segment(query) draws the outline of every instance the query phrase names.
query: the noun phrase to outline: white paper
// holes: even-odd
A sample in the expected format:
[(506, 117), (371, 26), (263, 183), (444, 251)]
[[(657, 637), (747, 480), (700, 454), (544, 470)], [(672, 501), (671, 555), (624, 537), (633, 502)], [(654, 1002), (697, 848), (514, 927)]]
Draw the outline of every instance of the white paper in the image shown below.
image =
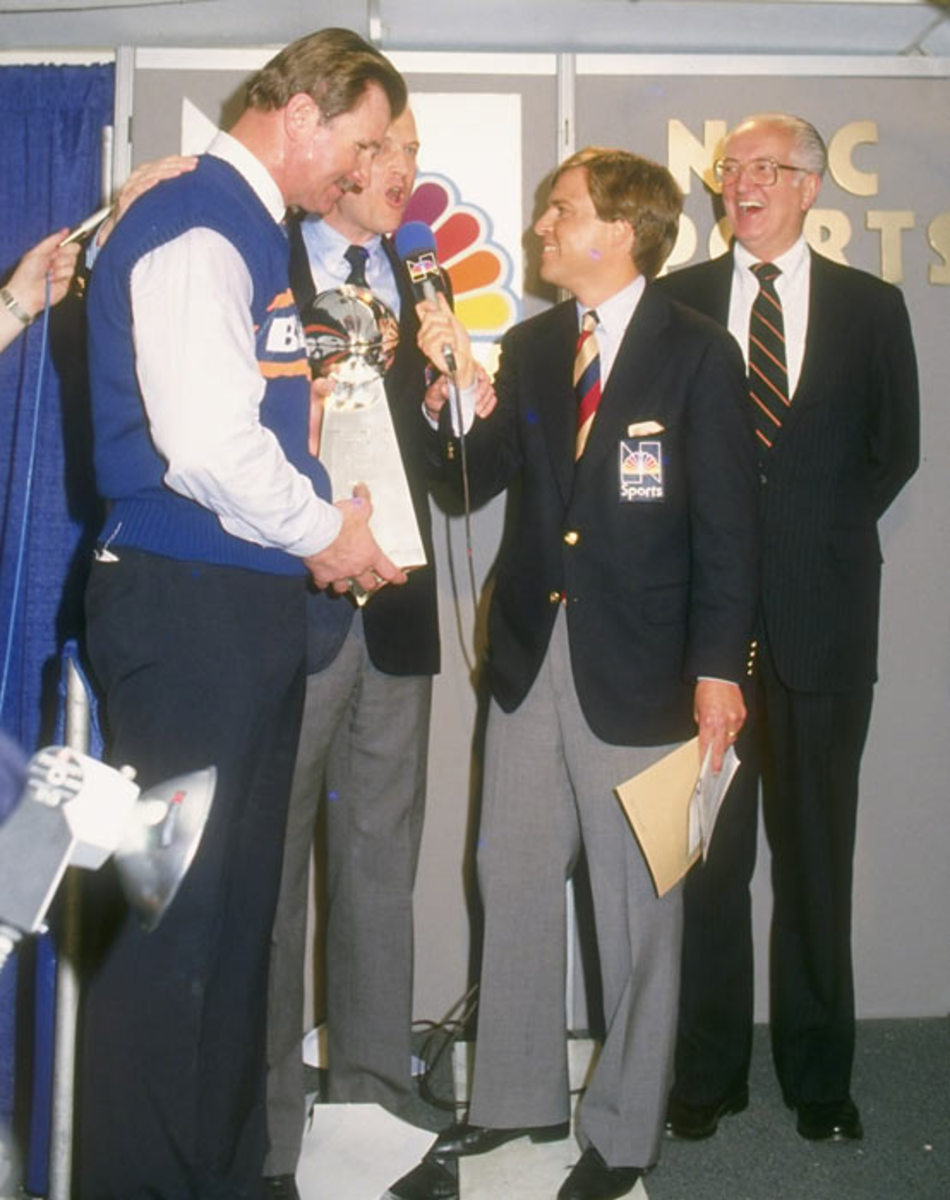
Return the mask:
[(729, 746), (724, 754), (722, 767), (718, 776), (711, 770), (711, 750), (707, 749), (689, 808), (689, 840), (688, 847), (690, 856), (701, 846), (703, 861), (708, 857), (708, 850), (717, 818), (723, 801), (740, 762), (733, 746)]
[(434, 1143), (435, 1134), (402, 1121), (376, 1104), (318, 1104), (314, 1106), (312, 1122), (304, 1136), (296, 1179), (302, 1200), (378, 1200), (388, 1191), (389, 1185), (414, 1168)]

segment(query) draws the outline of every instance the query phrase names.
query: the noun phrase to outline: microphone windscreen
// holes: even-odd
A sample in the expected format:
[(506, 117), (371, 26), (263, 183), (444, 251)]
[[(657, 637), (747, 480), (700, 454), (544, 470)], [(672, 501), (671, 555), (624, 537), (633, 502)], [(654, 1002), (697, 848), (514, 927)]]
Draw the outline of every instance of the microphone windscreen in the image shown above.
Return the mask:
[(394, 236), (395, 247), (400, 259), (405, 265), (413, 292), (417, 300), (433, 300), (436, 292), (446, 293), (446, 288), (439, 265), (435, 240), (431, 229), (426, 223), (417, 221), (406, 223), (397, 230)]
[(424, 252), (436, 253), (436, 245), (434, 236), (431, 229), (426, 223), (419, 221), (412, 221), (403, 225), (395, 232), (394, 241), (397, 253), (401, 259), (413, 258)]

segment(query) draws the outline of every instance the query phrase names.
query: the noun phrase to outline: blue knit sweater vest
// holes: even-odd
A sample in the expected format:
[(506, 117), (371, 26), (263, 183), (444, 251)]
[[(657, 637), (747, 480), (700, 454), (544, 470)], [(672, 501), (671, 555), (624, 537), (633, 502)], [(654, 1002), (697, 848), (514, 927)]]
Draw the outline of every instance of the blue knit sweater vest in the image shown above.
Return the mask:
[[(109, 510), (100, 541), (112, 547), (129, 546), (177, 559), (235, 566), (279, 574), (303, 573), (302, 560), (271, 547), (263, 547), (226, 532), (213, 512), (165, 486), (166, 463), (152, 442), (138, 385), (133, 352), (130, 277), (135, 264), (144, 255), (194, 227), (209, 227), (229, 239), (244, 259), (253, 283), (252, 313), (258, 362), (266, 385), (259, 420), (274, 433), (290, 463), (311, 480), (318, 495), (330, 499), (330, 482), (321, 464), (308, 453), (309, 377), (305, 348), (289, 284), (287, 239), (254, 192), (234, 167), (212, 156), (203, 156), (196, 170), (157, 186), (141, 197), (121, 220), (96, 261), (88, 293), (89, 353), (97, 484), (101, 495), (109, 501)], [(175, 305), (179, 298), (169, 293), (168, 305)]]

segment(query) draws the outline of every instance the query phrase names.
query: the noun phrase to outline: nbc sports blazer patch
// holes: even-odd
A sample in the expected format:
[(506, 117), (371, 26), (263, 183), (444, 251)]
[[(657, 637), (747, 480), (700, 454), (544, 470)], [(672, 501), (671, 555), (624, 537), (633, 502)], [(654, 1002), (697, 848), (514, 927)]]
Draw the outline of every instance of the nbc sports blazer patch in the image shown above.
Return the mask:
[(658, 440), (635, 440), (621, 439), (619, 446), (619, 499), (623, 502), (655, 502), (664, 500), (664, 485), (662, 455), (662, 443)]

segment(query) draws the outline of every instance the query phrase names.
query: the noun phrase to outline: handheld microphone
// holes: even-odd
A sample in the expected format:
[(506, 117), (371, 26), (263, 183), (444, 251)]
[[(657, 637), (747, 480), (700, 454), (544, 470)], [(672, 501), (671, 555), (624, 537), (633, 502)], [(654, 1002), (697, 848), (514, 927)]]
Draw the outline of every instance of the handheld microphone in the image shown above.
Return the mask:
[[(439, 264), (434, 236), (429, 226), (422, 221), (413, 221), (401, 226), (394, 235), (394, 242), (397, 253), (406, 267), (414, 295), (418, 301), (426, 300), (434, 302), (437, 294), (446, 294), (445, 284)], [(451, 345), (447, 344), (442, 347), (443, 356), (450, 371), (454, 374), (458, 370)]]
[[(417, 300), (435, 301), (437, 293), (446, 294), (445, 282), (439, 265), (435, 240), (431, 228), (422, 221), (413, 221), (401, 226), (394, 235), (394, 242), (397, 253), (406, 266), (413, 292)], [(478, 607), (471, 530), (471, 508), (467, 464), (466, 440), (457, 375), (458, 368), (451, 345), (443, 344), (442, 349), (443, 357), (454, 379), (449, 390), (450, 404), (454, 404), (454, 417), (457, 425), (467, 561), (473, 611)], [(456, 591), (454, 566), (450, 571), (458, 621), (461, 622)], [(460, 637), (463, 655), (471, 670), (475, 668), (464, 644), (464, 640)]]
[(106, 205), (98, 210), (78, 225), (60, 242), (58, 246), (64, 246), (74, 241), (82, 240), (95, 230), (110, 213), (112, 209), (112, 205)]

